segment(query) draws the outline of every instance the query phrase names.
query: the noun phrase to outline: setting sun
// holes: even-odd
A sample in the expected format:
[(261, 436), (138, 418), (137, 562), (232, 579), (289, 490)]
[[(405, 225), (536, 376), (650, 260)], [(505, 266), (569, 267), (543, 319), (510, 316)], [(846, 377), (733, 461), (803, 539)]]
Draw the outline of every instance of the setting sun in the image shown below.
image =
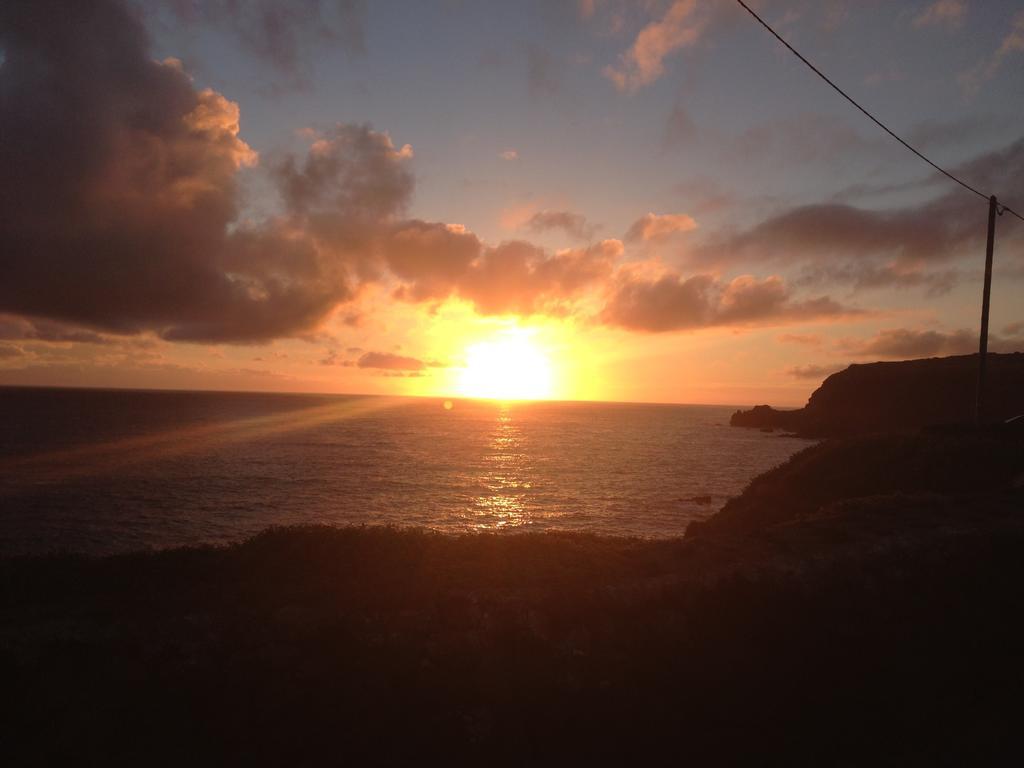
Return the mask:
[(552, 394), (551, 366), (547, 357), (531, 340), (524, 331), (471, 345), (466, 351), (466, 367), (459, 378), (457, 386), (459, 394), (468, 397), (507, 400), (525, 400), (550, 398)]

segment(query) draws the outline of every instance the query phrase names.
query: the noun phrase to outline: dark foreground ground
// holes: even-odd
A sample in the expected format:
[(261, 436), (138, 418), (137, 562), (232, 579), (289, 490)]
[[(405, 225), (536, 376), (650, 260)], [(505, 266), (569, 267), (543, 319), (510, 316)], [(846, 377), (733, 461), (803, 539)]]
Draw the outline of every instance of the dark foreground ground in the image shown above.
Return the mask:
[(308, 528), (272, 530), (234, 547), (182, 550), (94, 559), (71, 556), (0, 560), (0, 724), (5, 764), (344, 764), (466, 762), (510, 764), (639, 762), (658, 755), (658, 763), (863, 765), (1006, 764), (1024, 757), (1024, 501), (1019, 485), (1024, 456), (1019, 438), (963, 435), (864, 439), (820, 444), (759, 479), (711, 522), (678, 541), (637, 541), (559, 534), (447, 537), (417, 530)]

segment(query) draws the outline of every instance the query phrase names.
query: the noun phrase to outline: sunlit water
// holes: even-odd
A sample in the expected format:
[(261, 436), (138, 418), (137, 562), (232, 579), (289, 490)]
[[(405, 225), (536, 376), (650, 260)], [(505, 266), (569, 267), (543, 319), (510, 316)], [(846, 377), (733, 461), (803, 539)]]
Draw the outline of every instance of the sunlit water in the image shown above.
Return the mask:
[(560, 529), (632, 536), (669, 537), (682, 535), (689, 521), (706, 518), (756, 476), (807, 445), (803, 441), (728, 427), (729, 407), (575, 403), (505, 403), (453, 400), (447, 410), (443, 400), (334, 396), (0, 389), (0, 552), (58, 551), (104, 552), (239, 540), (271, 525), (303, 523), (415, 525), (446, 531)]

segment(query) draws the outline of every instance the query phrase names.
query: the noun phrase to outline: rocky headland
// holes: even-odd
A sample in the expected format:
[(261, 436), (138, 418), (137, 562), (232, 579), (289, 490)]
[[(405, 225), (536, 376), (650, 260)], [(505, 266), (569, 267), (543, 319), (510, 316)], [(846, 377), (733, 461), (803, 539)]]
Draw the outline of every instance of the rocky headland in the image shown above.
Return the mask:
[[(852, 365), (828, 377), (809, 399), (805, 407), (797, 410), (780, 410), (764, 405), (734, 413), (729, 422), (732, 426), (789, 431), (808, 437), (835, 437), (889, 433), (911, 433), (926, 427), (972, 423), (974, 419), (978, 362), (977, 354), (951, 357)], [(988, 354), (985, 421), (999, 422), (1024, 413), (1024, 353)]]

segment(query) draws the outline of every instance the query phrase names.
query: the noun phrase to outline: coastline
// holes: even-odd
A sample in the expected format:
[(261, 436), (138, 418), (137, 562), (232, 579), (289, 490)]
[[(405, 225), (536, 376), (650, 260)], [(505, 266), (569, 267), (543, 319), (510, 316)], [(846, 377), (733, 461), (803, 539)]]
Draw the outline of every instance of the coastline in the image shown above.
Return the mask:
[[(315, 755), (380, 763), (402, 762), (427, 753), (494, 762), (629, 759), (673, 747), (692, 759), (739, 763), (765, 757), (826, 764), (838, 755), (870, 761), (881, 754), (910, 763), (1016, 751), (1021, 683), (1011, 670), (1024, 640), (1024, 530), (1021, 447), (1018, 437), (922, 435), (820, 443), (752, 482), (736, 502), (684, 540), (640, 540), (560, 533), (450, 536), (417, 530), (308, 527), (273, 529), (239, 544), (92, 558), (73, 555), (0, 559), (2, 663), (10, 691), (3, 714), (13, 734), (49, 759), (112, 754), (170, 765), (199, 749), (213, 761), (239, 759), (262, 764), (315, 762)], [(894, 472), (873, 472), (863, 458), (874, 457)]]

